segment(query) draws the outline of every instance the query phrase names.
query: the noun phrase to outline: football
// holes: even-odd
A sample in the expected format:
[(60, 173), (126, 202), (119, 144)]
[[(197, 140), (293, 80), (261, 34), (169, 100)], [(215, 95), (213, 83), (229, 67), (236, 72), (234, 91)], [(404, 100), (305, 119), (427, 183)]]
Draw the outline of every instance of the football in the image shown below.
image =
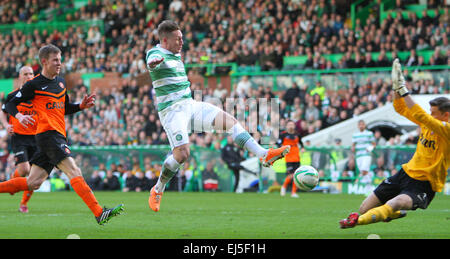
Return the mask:
[(317, 185), (319, 181), (319, 176), (318, 172), (314, 167), (307, 165), (303, 165), (296, 169), (296, 170), (293, 177), (295, 183), (298, 188), (303, 191), (310, 191), (317, 186)]

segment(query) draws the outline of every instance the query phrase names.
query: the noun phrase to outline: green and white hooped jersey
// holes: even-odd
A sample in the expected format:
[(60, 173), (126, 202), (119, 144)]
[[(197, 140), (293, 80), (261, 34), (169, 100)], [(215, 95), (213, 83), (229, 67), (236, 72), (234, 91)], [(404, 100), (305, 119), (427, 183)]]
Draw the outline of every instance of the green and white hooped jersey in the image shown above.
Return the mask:
[(157, 108), (159, 112), (179, 101), (191, 98), (191, 91), (190, 86), (183, 62), (182, 62), (180, 54), (175, 54), (163, 48), (158, 44), (157, 46), (147, 51), (146, 58), (146, 63), (155, 58), (164, 58), (164, 61), (152, 69), (148, 67), (152, 81), (153, 88), (155, 88)]
[(367, 151), (367, 147), (370, 147), (375, 140), (375, 138), (373, 132), (366, 130), (362, 131), (364, 132), (357, 132), (352, 135), (352, 143), (355, 143), (355, 152), (356, 157), (367, 156), (371, 156), (371, 152)]

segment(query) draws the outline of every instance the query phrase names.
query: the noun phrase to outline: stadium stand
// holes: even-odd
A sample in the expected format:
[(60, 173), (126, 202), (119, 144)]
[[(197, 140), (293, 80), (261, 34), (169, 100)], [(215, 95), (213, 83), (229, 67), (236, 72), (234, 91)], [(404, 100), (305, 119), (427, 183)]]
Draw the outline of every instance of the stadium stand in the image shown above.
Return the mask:
[[(232, 74), (297, 71), (318, 71), (332, 73), (351, 73), (353, 69), (367, 68), (373, 72), (389, 66), (394, 58), (398, 57), (404, 66), (419, 71), (421, 67), (448, 71), (450, 52), (449, 38), (450, 34), (448, 7), (443, 1), (428, 1), (429, 5), (419, 5), (417, 1), (402, 1), (402, 6), (391, 5), (391, 1), (366, 1), (367, 14), (355, 14), (351, 5), (336, 4), (337, 0), (221, 1), (217, 0), (157, 1), (140, 0), (136, 1), (54, 0), (44, 1), (25, 0), (21, 1), (3, 1), (0, 5), (1, 22), (0, 27), (0, 77), (5, 83), (17, 77), (20, 66), (30, 64), (36, 74), (41, 70), (35, 55), (42, 44), (51, 42), (63, 50), (64, 65), (62, 73), (71, 86), (71, 100), (80, 100), (85, 93), (96, 88), (100, 97), (94, 109), (69, 117), (68, 136), (72, 145), (86, 146), (129, 145), (162, 145), (169, 144), (155, 110), (153, 94), (144, 59), (146, 50), (157, 44), (155, 26), (164, 19), (173, 19), (181, 25), (184, 36), (183, 56), (191, 78), (200, 78), (193, 81), (192, 88), (204, 101), (213, 96), (217, 83), (208, 79), (230, 78)], [(242, 77), (234, 76), (235, 84), (224, 81), (226, 93), (220, 97), (262, 98), (279, 97), (281, 101), (280, 108), (281, 128), (287, 119), (295, 119), (300, 135), (305, 136), (390, 102), (390, 83), (380, 78), (365, 78), (357, 82), (349, 80), (345, 87), (315, 95), (315, 88), (327, 83), (314, 78), (310, 84), (294, 82), (291, 87), (275, 89), (252, 81), (252, 87), (243, 96), (236, 92), (236, 86)], [(414, 81), (411, 86), (414, 94), (450, 93), (448, 76), (440, 81), (438, 77), (425, 77)], [(226, 143), (222, 134), (191, 134), (192, 144), (207, 148)], [(0, 125), (1, 150), (0, 171), (12, 166), (6, 143), (8, 138)], [(203, 87), (206, 79), (213, 87)], [(412, 79), (414, 70), (405, 72)], [(104, 84), (109, 81), (115, 81), (109, 85)], [(96, 78), (100, 83), (94, 84)]]

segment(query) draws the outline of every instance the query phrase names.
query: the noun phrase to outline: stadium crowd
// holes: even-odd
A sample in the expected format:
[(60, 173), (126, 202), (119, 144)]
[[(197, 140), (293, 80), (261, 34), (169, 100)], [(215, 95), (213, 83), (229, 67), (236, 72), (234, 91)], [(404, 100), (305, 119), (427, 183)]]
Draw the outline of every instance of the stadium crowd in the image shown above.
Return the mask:
[[(16, 77), (20, 66), (24, 64), (32, 64), (36, 73), (39, 69), (35, 54), (43, 42), (50, 43), (61, 47), (65, 58), (65, 65), (63, 73), (78, 72), (97, 72), (114, 71), (134, 75), (147, 71), (143, 60), (146, 51), (158, 42), (155, 30), (156, 25), (165, 19), (173, 19), (179, 23), (184, 34), (184, 43), (183, 54), (185, 63), (220, 63), (235, 62), (241, 66), (260, 66), (262, 70), (283, 69), (283, 56), (307, 55), (308, 59), (304, 67), (318, 69), (388, 66), (389, 62), (385, 53), (392, 52), (394, 59), (399, 51), (410, 51), (412, 56), (403, 62), (408, 66), (426, 64), (435, 65), (448, 64), (450, 47), (448, 40), (450, 33), (448, 7), (441, 4), (444, 13), (440, 14), (437, 8), (434, 16), (429, 16), (425, 10), (420, 18), (412, 11), (409, 18), (403, 18), (399, 10), (394, 19), (390, 13), (380, 24), (377, 12), (371, 12), (364, 23), (357, 18), (354, 30), (346, 21), (350, 15), (345, 5), (336, 5), (335, 0), (273, 1), (208, 1), (204, 0), (172, 1), (90, 1), (72, 14), (67, 14), (66, 20), (71, 21), (102, 20), (104, 24), (103, 34), (97, 25), (83, 31), (82, 27), (70, 27), (65, 31), (35, 31), (29, 35), (17, 30), (0, 35), (0, 48), (2, 52), (1, 77), (6, 78)], [(56, 1), (37, 1), (27, 0), (16, 2), (5, 1), (0, 8), (4, 23), (12, 23), (16, 21), (29, 22), (37, 19), (33, 10), (42, 10), (48, 19), (55, 13), (64, 13), (66, 6), (62, 6)], [(431, 50), (436, 52), (429, 60), (420, 61), (416, 51)], [(324, 54), (344, 54), (336, 64), (325, 59)], [(377, 60), (371, 60), (370, 52), (381, 52)]]
[[(35, 31), (29, 35), (14, 30), (9, 34), (0, 33), (0, 78), (16, 78), (20, 67), (29, 63), (37, 74), (40, 69), (36, 56), (41, 43), (51, 43), (60, 47), (63, 52), (64, 61), (62, 73), (118, 72), (129, 75), (122, 88), (111, 88), (99, 93), (99, 98), (94, 108), (66, 118), (70, 145), (118, 145), (169, 144), (154, 106), (154, 94), (151, 87), (139, 85), (133, 77), (141, 73), (148, 73), (144, 59), (145, 51), (158, 43), (154, 27), (166, 18), (178, 21), (184, 33), (183, 56), (185, 63), (219, 63), (236, 62), (240, 67), (260, 65), (261, 70), (283, 70), (283, 56), (307, 55), (308, 59), (304, 66), (298, 68), (328, 69), (333, 68), (380, 67), (391, 66), (386, 53), (404, 51), (410, 51), (412, 55), (402, 62), (405, 66), (449, 64), (450, 46), (448, 42), (450, 32), (448, 8), (441, 14), (437, 12), (431, 17), (425, 14), (420, 19), (413, 14), (407, 19), (389, 16), (380, 24), (376, 13), (371, 13), (363, 26), (359, 19), (354, 30), (345, 22), (349, 17), (348, 9), (335, 4), (335, 0), (273, 1), (224, 1), (214, 0), (160, 1), (152, 2), (141, 0), (137, 1), (90, 1), (76, 12), (65, 17), (67, 21), (100, 20), (104, 21), (104, 34), (95, 25), (84, 32), (81, 27), (69, 28), (65, 31)], [(379, 78), (375, 80), (367, 79), (361, 83), (351, 79), (344, 92), (326, 91), (319, 80), (314, 86), (294, 83), (292, 88), (276, 92), (269, 88), (251, 83), (247, 77), (242, 77), (231, 92), (226, 89), (204, 89), (193, 83), (192, 89), (204, 102), (214, 96), (226, 103), (225, 97), (260, 98), (280, 97), (280, 123), (282, 128), (289, 118), (295, 121), (300, 135), (305, 136), (391, 102), (389, 82)], [(17, 2), (4, 1), (0, 6), (2, 24), (36, 21), (42, 8), (36, 0), (26, 0)], [(94, 178), (114, 175), (135, 180), (142, 178), (153, 180), (159, 175), (158, 166), (150, 163), (144, 168), (135, 168), (131, 165), (120, 165), (125, 168), (118, 174), (113, 174), (115, 169), (93, 170), (89, 174)], [(411, 83), (410, 88), (415, 93), (427, 94), (438, 93), (449, 93), (448, 82), (431, 79), (418, 80)], [(0, 172), (9, 172), (14, 166), (8, 147), (6, 130), (0, 125)], [(225, 142), (221, 134), (205, 133), (190, 136), (192, 143), (200, 146), (218, 148)], [(70, 93), (72, 100), (80, 100), (89, 89), (80, 81)], [(49, 16), (56, 11), (61, 14), (67, 6), (62, 6), (56, 1), (50, 1), (44, 12)], [(324, 59), (325, 54), (344, 54), (336, 65)], [(428, 61), (415, 53), (422, 50), (433, 50), (434, 54)], [(92, 180), (98, 188), (108, 188), (106, 183)], [(370, 52), (381, 52), (377, 60), (371, 60)], [(126, 188), (132, 190), (142, 188), (137, 184)], [(258, 130), (267, 129), (265, 125), (257, 125)], [(259, 132), (253, 134), (258, 139)]]

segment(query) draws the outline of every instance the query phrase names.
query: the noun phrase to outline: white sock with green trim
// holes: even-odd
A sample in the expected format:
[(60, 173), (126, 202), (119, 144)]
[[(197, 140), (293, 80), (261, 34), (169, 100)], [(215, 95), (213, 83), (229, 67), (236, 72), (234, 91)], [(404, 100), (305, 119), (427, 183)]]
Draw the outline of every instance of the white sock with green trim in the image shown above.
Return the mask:
[(165, 186), (173, 177), (178, 171), (178, 170), (181, 166), (182, 165), (178, 163), (173, 156), (174, 155), (169, 155), (164, 162), (159, 178), (156, 185), (155, 186), (155, 191), (159, 193), (164, 191), (165, 187)]
[(231, 133), (234, 142), (240, 147), (245, 149), (259, 157), (264, 157), (267, 153), (267, 149), (264, 148), (260, 145), (254, 139), (239, 123), (237, 123), (230, 129), (229, 133)]

